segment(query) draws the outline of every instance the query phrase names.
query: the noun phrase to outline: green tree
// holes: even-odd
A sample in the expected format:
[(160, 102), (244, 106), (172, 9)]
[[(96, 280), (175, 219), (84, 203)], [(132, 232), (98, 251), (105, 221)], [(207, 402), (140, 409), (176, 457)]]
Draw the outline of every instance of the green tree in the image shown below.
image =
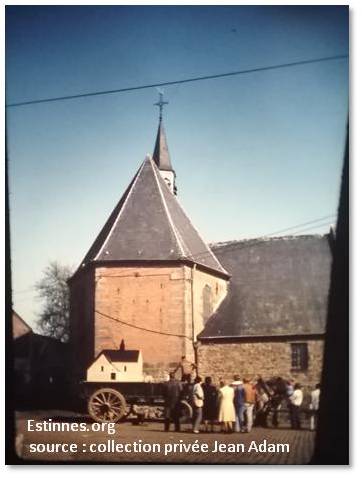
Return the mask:
[(69, 340), (69, 321), (70, 311), (69, 290), (67, 280), (72, 274), (72, 270), (70, 267), (61, 265), (56, 262), (51, 262), (44, 271), (43, 276), (40, 281), (36, 283), (35, 288), (37, 290), (39, 299), (42, 300), (43, 304), (37, 324), (45, 335), (66, 342)]

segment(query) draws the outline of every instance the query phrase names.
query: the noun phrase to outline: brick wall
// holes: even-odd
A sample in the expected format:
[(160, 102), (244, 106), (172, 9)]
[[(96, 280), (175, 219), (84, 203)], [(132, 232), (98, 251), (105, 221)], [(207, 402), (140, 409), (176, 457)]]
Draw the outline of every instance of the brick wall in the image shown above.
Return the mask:
[[(141, 349), (143, 356), (145, 373), (150, 374), (156, 379), (162, 379), (165, 372), (174, 369), (183, 354), (193, 361), (195, 357), (192, 340), (193, 328), (196, 336), (201, 330), (207, 318), (205, 314), (211, 314), (225, 296), (227, 285), (226, 281), (208, 273), (196, 270), (192, 272), (190, 266), (176, 265), (175, 266), (113, 267), (99, 267), (92, 271), (84, 271), (71, 282), (71, 338), (74, 362), (84, 371), (98, 353), (104, 349), (117, 349), (123, 338), (127, 349)], [(179, 336), (171, 336), (166, 334), (173, 334)]]
[[(199, 344), (198, 352), (199, 364), (199, 372), (203, 378), (208, 375), (212, 376), (216, 383), (221, 376), (227, 380), (231, 380), (236, 372), (243, 376), (247, 375), (253, 377), (260, 375), (264, 378), (268, 379), (274, 376), (280, 376), (284, 378), (293, 378), (307, 388), (313, 386), (320, 381), (322, 367), (323, 339), (313, 340), (299, 340), (291, 341), (283, 339), (279, 341), (269, 341), (242, 343), (207, 343)], [(296, 343), (298, 342), (308, 343), (309, 360), (308, 369), (304, 372), (296, 372), (291, 369), (291, 343)]]
[[(227, 294), (228, 281), (219, 277), (200, 270), (187, 267), (185, 270), (186, 283), (185, 284), (185, 300), (186, 316), (189, 318), (187, 322), (188, 332), (191, 337), (194, 332), (195, 341), (197, 336), (203, 329), (208, 319), (211, 315), (218, 307)], [(192, 342), (189, 341), (187, 345), (187, 355), (191, 361), (195, 359)], [(193, 314), (194, 327), (192, 327), (192, 316)]]
[(207, 321), (211, 315), (218, 307), (227, 294), (228, 281), (219, 277), (196, 269), (194, 272), (194, 283), (193, 287), (194, 303), (195, 338), (202, 331)]
[[(95, 354), (104, 349), (117, 349), (122, 339), (125, 341), (126, 349), (141, 349), (144, 361), (144, 371), (156, 378), (161, 378), (164, 372), (175, 366), (185, 352), (185, 345), (187, 332), (185, 324), (184, 296), (185, 280), (184, 267), (180, 266), (168, 267), (157, 267), (127, 267), (97, 268), (96, 273), (95, 308)], [(126, 325), (111, 319), (111, 316), (133, 326)], [(161, 333), (153, 333), (142, 329), (147, 329)], [(170, 336), (166, 334), (180, 335), (181, 337)]]
[[(73, 361), (73, 369), (84, 375), (85, 370), (101, 350), (118, 348), (123, 338), (128, 349), (141, 349), (144, 357), (144, 371), (161, 380), (164, 371), (168, 371), (176, 365), (183, 354), (191, 360), (195, 360), (192, 339), (192, 301), (194, 317), (195, 332), (198, 333), (206, 320), (205, 310), (209, 312), (215, 310), (226, 294), (227, 282), (210, 274), (195, 270), (193, 288), (191, 284), (192, 271), (190, 267), (180, 265), (172, 267), (103, 267), (83, 272), (71, 282), (71, 345)], [(291, 340), (269, 341), (234, 343), (199, 343), (198, 352), (199, 371), (202, 376), (211, 375), (216, 380), (220, 377), (230, 380), (235, 373), (246, 374), (255, 376), (259, 374), (266, 378), (277, 375), (294, 378), (307, 386), (315, 384), (320, 380), (323, 346), (323, 340), (308, 340), (309, 367), (306, 372), (295, 372), (291, 370)], [(164, 334), (158, 334), (121, 324), (117, 319), (138, 327), (158, 331)], [(168, 336), (167, 333), (180, 335), (182, 337)], [(205, 302), (205, 285), (208, 289)]]

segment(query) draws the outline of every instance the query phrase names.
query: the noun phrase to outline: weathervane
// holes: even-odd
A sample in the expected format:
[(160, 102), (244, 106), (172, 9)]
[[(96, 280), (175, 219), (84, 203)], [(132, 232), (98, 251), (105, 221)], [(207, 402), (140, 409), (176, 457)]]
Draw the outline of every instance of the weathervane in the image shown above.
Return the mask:
[(158, 89), (159, 93), (159, 101), (153, 105), (159, 107), (159, 117), (160, 123), (162, 120), (163, 106), (169, 103), (168, 101), (164, 101), (163, 98), (164, 94), (163, 91), (159, 90)]

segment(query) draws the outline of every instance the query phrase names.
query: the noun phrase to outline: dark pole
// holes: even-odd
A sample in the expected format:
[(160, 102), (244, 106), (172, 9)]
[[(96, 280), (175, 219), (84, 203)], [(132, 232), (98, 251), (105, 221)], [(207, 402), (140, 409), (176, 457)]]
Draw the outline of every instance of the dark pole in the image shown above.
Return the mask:
[(14, 396), (14, 378), (13, 355), (13, 341), (12, 318), (12, 290), (11, 271), (10, 238), (9, 203), (8, 172), (8, 159), (7, 136), (7, 132), (5, 129), (5, 231), (6, 235), (5, 240), (5, 274), (6, 278), (5, 293), (5, 339), (6, 343), (5, 376), (5, 403), (6, 443), (6, 464), (15, 464), (21, 462), (17, 456), (15, 450), (15, 419)]

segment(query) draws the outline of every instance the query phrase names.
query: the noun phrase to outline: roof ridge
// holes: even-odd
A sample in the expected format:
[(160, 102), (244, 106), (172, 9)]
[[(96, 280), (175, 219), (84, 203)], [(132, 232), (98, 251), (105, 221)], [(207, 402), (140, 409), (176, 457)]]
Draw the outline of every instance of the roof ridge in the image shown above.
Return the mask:
[[(178, 200), (177, 196), (173, 196), (182, 211), (194, 229), (197, 234), (199, 238), (206, 247), (206, 249), (210, 254), (222, 270), (222, 271), (228, 275), (230, 275), (222, 265), (207, 243), (204, 240), (199, 231), (192, 221), (190, 219), (186, 212), (179, 201)], [(200, 263), (196, 260), (194, 260), (194, 255), (193, 257), (192, 253), (187, 257), (191, 257), (193, 260), (195, 262), (202, 265), (202, 263)], [(200, 253), (201, 255), (201, 250)]]
[(111, 228), (101, 247), (93, 260), (97, 260), (99, 256), (103, 250), (105, 245), (113, 232), (120, 218), (131, 195), (134, 190), (136, 184), (141, 172), (143, 169), (145, 165), (148, 158), (145, 158), (136, 175), (127, 196), (124, 201), (121, 207), (119, 212), (114, 220)]
[(164, 207), (166, 214), (171, 230), (174, 235), (176, 239), (176, 242), (179, 248), (182, 255), (186, 257), (186, 255), (180, 239), (179, 234), (175, 225), (173, 221), (165, 200), (162, 189), (159, 182), (159, 179), (163, 180), (161, 176), (160, 175), (160, 179), (158, 176), (158, 172), (155, 168), (157, 167), (155, 161), (151, 158), (150, 158), (152, 170), (156, 179), (157, 184), (160, 195), (162, 199), (162, 203)]
[(292, 234), (280, 236), (268, 236), (266, 235), (262, 236), (258, 236), (241, 239), (235, 239), (224, 241), (220, 241), (209, 243), (209, 247), (217, 249), (242, 243), (251, 242), (269, 242), (279, 240), (294, 240), (302, 238), (321, 238), (329, 234), (327, 233), (316, 233), (314, 234), (306, 234), (294, 235)]

